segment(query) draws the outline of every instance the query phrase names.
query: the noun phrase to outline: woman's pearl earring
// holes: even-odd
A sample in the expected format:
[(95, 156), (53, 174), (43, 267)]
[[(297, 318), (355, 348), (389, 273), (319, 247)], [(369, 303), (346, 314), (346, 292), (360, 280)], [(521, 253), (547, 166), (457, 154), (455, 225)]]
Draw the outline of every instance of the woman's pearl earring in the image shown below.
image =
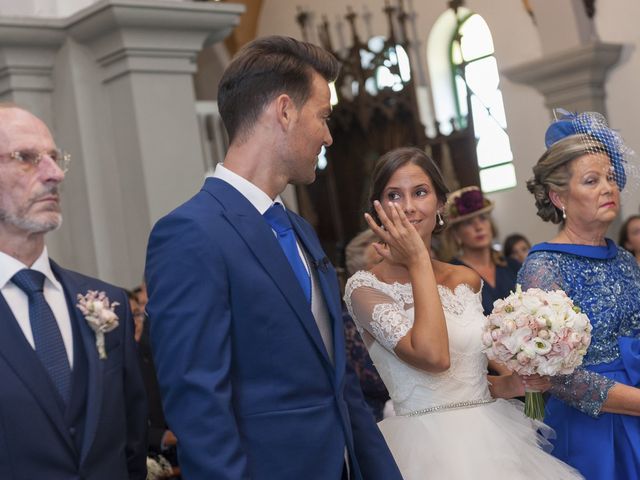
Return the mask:
[(443, 226), (444, 225), (444, 221), (440, 212), (438, 210), (437, 215), (437, 222), (439, 226)]
[(566, 211), (564, 206), (562, 206), (562, 218), (565, 219), (567, 218)]

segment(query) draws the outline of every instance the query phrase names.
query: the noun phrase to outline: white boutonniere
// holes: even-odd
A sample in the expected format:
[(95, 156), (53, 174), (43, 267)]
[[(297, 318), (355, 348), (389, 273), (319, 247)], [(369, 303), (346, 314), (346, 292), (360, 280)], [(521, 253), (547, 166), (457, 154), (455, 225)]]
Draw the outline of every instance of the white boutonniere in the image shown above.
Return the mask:
[(173, 474), (173, 469), (170, 463), (166, 458), (160, 455), (154, 458), (148, 456), (146, 460), (147, 468), (147, 480), (157, 480), (169, 478)]
[(89, 290), (86, 295), (77, 294), (78, 305), (76, 305), (83, 314), (89, 325), (95, 333), (96, 339), (96, 346), (98, 350), (100, 359), (106, 359), (105, 343), (104, 334), (113, 330), (119, 325), (118, 318), (114, 311), (115, 307), (120, 304), (117, 302), (110, 303), (110, 301), (104, 292), (101, 292)]

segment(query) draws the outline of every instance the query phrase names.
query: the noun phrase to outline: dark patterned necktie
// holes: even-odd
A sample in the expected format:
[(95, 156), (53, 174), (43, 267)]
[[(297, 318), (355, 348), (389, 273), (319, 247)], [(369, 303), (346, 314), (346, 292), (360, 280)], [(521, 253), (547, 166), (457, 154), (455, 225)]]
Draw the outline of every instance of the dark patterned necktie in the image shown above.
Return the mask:
[(283, 207), (280, 203), (274, 203), (263, 215), (265, 219), (271, 227), (277, 233), (277, 238), (303, 290), (308, 302), (311, 302), (311, 279), (300, 256), (297, 245), (296, 238), (292, 225)]
[(28, 269), (22, 269), (12, 277), (12, 282), (22, 290), (28, 296), (29, 316), (35, 347), (36, 354), (47, 371), (56, 388), (60, 394), (65, 404), (69, 401), (71, 382), (71, 371), (64, 343), (57, 322), (51, 309), (44, 296), (43, 291), (45, 276), (39, 271)]

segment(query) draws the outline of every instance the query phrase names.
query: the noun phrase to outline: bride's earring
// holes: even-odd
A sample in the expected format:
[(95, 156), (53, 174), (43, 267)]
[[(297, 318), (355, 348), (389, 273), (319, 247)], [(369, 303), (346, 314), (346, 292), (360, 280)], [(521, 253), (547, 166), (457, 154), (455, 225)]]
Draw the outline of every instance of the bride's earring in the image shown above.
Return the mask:
[(436, 217), (437, 215), (437, 222), (439, 226), (443, 226), (444, 225), (444, 221), (440, 212), (438, 210)]
[(565, 208), (566, 207), (562, 206), (562, 218), (566, 220), (567, 217)]

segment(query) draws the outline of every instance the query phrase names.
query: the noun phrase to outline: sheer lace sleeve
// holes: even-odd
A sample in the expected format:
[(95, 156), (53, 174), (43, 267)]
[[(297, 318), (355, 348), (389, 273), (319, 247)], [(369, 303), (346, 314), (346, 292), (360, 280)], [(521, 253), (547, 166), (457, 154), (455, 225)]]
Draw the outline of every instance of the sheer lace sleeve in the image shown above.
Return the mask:
[(367, 272), (357, 272), (347, 283), (344, 299), (350, 314), (358, 327), (365, 330), (373, 336), (383, 347), (392, 352), (399, 341), (406, 335), (413, 325), (413, 321), (405, 311), (403, 302), (396, 297), (391, 290), (392, 286), (380, 283), (373, 275)]
[(517, 276), (517, 282), (521, 285), (523, 290), (531, 288), (539, 288), (546, 291), (561, 289), (563, 283), (561, 275), (561, 271), (556, 258), (548, 255), (544, 252), (532, 254), (526, 259)]
[(549, 391), (553, 396), (588, 415), (594, 417), (598, 416), (607, 398), (609, 390), (615, 385), (614, 381), (600, 374), (579, 368), (573, 374), (556, 376), (551, 378), (552, 387)]
[[(600, 374), (583, 369), (578, 367), (573, 374), (551, 377), (552, 386), (549, 393), (565, 403), (593, 417), (598, 416), (607, 397), (608, 392), (615, 382)], [(518, 281), (524, 290), (531, 288), (539, 288), (546, 291), (559, 289), (566, 290), (562, 276), (561, 256), (544, 252), (536, 252), (526, 259), (518, 275)]]

